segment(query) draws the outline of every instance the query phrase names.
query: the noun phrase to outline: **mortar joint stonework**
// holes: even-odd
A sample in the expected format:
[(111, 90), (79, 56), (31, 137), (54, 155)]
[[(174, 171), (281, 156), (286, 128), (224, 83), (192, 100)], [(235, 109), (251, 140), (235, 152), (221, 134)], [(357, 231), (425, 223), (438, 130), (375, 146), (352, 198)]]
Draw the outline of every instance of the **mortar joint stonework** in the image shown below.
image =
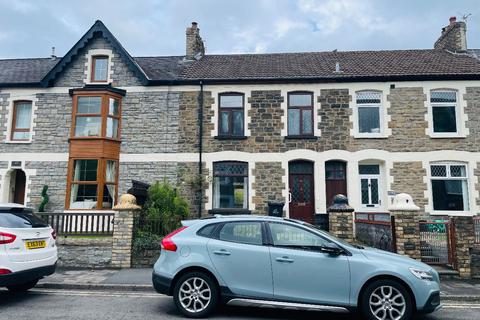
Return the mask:
[(335, 236), (346, 241), (350, 243), (354, 243), (353, 217), (354, 213), (353, 214), (354, 209), (348, 205), (348, 198), (343, 195), (335, 195), (332, 206), (328, 207), (329, 217), (329, 232)]

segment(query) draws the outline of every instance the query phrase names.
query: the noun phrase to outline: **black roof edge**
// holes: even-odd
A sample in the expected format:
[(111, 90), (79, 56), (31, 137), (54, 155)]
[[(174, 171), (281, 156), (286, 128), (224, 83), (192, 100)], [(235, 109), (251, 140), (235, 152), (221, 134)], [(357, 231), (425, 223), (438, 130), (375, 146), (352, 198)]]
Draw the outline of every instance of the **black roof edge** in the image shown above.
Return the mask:
[(80, 39), (59, 61), (44, 77), (40, 82), (42, 87), (46, 87), (51, 86), (58, 74), (62, 72), (66, 65), (67, 65), (77, 56), (79, 51), (87, 45), (90, 40), (94, 37), (96, 32), (101, 32), (103, 36), (126, 60), (127, 64), (137, 76), (140, 80), (142, 84), (147, 85), (149, 80), (146, 75), (130, 54), (123, 47), (103, 23), (102, 21), (97, 20), (92, 26)]
[(69, 89), (69, 93), (72, 97), (75, 92), (90, 91), (108, 91), (114, 93), (116, 93), (120, 95), (125, 96), (127, 91), (126, 90), (113, 87), (110, 84), (106, 85), (86, 85), (83, 87), (79, 88), (75, 88)]

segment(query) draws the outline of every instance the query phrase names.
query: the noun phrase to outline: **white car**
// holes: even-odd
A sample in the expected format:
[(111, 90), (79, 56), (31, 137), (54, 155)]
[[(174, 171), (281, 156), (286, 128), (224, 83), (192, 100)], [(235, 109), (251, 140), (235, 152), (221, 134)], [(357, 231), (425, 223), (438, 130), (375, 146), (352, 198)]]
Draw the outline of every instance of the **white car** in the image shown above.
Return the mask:
[(55, 230), (35, 215), (32, 210), (22, 205), (7, 203), (0, 203), (0, 287), (7, 287), (10, 291), (17, 292), (25, 291), (35, 286), (38, 280), (55, 272), (57, 257), (57, 248), (55, 243), (56, 235)]

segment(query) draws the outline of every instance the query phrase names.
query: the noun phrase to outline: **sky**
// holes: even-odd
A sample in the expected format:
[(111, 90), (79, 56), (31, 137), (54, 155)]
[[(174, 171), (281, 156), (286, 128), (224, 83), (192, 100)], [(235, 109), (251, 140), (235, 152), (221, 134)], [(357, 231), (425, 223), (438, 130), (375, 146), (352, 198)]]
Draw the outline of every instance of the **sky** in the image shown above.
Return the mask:
[(72, 47), (97, 19), (101, 19), (132, 56), (181, 55), (185, 54), (185, 29), (193, 21), (198, 22), (201, 35), (205, 42), (207, 54), (240, 53), (255, 53), (346, 50), (369, 50), (431, 48), (440, 34), (441, 28), (447, 25), (449, 16), (457, 16), (460, 21), (465, 14), (471, 14), (467, 21), (467, 44), (469, 48), (480, 48), (480, 8), (478, 0), (405, 0), (399, 1), (379, 0), (138, 0), (134, 1), (124, 0), (0, 0), (0, 58), (48, 57), (51, 53), (51, 47), (56, 46), (56, 56), (62, 56)]

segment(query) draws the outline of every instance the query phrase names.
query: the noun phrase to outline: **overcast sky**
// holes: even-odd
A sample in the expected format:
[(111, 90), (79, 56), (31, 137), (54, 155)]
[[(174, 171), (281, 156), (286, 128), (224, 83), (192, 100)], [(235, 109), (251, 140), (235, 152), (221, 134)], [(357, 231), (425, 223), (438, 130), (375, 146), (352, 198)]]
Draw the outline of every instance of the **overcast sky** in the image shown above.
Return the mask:
[(480, 48), (480, 8), (478, 0), (404, 0), (400, 1), (372, 0), (168, 0), (84, 0), (78, 1), (56, 0), (0, 0), (0, 58), (45, 57), (50, 55), (51, 47), (55, 45), (57, 55), (61, 56), (69, 50), (97, 19), (102, 20), (114, 35), (133, 56), (172, 55), (183, 55), (185, 51), (185, 28), (193, 21), (197, 21), (206, 44), (207, 53), (246, 53), (343, 50), (362, 50), (431, 48), (439, 35), (442, 27), (448, 24), (448, 18), (453, 15), (460, 17), (468, 12), (468, 48)]

